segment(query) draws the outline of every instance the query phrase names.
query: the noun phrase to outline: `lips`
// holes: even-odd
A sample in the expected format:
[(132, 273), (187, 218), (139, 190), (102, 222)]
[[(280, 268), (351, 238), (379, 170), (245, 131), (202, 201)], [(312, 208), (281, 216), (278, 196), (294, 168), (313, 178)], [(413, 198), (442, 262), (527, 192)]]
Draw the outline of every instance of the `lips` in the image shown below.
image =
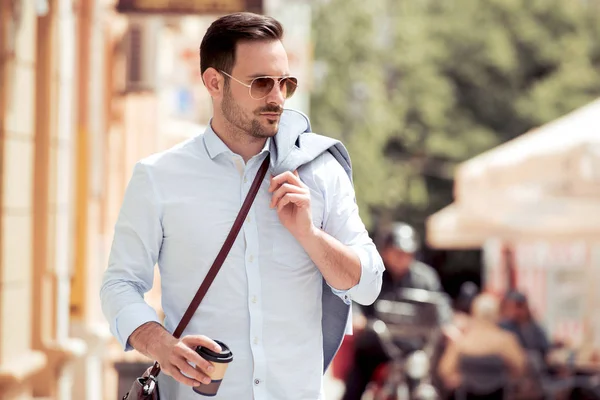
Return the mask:
[(260, 115), (262, 115), (269, 118), (277, 118), (281, 116), (281, 114), (279, 113), (263, 113)]

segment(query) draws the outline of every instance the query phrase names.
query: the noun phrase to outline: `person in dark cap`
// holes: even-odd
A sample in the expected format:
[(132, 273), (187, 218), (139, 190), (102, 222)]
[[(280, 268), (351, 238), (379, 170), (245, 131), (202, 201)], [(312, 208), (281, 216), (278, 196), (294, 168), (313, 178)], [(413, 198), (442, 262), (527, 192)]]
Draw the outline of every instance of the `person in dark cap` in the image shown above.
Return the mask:
[(546, 334), (542, 327), (535, 321), (531, 313), (526, 295), (518, 291), (510, 291), (505, 295), (503, 303), (503, 321), (499, 324), (502, 328), (515, 334), (519, 340), (523, 348), (533, 355), (537, 355), (544, 363), (550, 348), (550, 344)]
[[(423, 289), (443, 293), (439, 277), (436, 271), (430, 266), (417, 260), (415, 256), (420, 247), (420, 243), (417, 233), (413, 227), (403, 222), (395, 222), (387, 229), (377, 235), (376, 240), (385, 268), (381, 293), (378, 299), (394, 299), (396, 293), (401, 290), (407, 288)], [(359, 308), (362, 315), (354, 317), (355, 343), (355, 352), (353, 365), (345, 380), (346, 390), (342, 400), (359, 400), (371, 379), (372, 375), (379, 365), (389, 361), (375, 333), (365, 328), (366, 320), (375, 314), (376, 301), (373, 305)], [(453, 325), (453, 313), (449, 298), (444, 296), (447, 301), (443, 302), (438, 308), (439, 322), (448, 337), (459, 331)]]

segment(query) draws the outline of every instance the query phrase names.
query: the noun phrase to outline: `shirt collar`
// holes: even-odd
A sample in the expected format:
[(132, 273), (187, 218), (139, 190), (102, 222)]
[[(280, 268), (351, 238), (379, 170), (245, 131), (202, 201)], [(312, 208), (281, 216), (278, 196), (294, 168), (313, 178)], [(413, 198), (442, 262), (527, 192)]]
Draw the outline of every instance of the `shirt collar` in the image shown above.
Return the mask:
[(220, 154), (231, 151), (225, 144), (218, 136), (211, 127), (212, 119), (208, 125), (205, 131), (204, 136), (204, 143), (208, 153), (211, 159), (213, 159)]
[[(219, 155), (228, 152), (234, 154), (214, 131), (211, 126), (212, 119), (206, 128), (204, 135), (204, 143), (208, 153), (211, 159), (213, 159)], [(268, 152), (272, 138), (268, 138), (263, 148), (260, 153)]]

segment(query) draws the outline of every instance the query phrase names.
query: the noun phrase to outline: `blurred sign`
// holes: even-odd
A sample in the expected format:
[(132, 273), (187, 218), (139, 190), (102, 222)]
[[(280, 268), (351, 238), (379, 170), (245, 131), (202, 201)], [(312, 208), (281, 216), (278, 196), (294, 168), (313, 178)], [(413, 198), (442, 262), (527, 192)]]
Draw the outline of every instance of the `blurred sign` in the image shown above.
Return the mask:
[(168, 14), (220, 14), (247, 11), (259, 13), (262, 12), (262, 0), (119, 0), (117, 7), (118, 11), (124, 13)]

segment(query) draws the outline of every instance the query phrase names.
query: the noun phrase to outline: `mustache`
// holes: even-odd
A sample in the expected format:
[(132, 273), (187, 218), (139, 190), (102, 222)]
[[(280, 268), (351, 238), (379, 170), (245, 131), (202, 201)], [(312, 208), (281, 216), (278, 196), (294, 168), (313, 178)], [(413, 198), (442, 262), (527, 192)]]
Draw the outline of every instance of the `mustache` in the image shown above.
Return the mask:
[(280, 114), (284, 111), (283, 106), (277, 105), (266, 105), (268, 106), (258, 109), (257, 112), (258, 114), (263, 113), (275, 113)]

